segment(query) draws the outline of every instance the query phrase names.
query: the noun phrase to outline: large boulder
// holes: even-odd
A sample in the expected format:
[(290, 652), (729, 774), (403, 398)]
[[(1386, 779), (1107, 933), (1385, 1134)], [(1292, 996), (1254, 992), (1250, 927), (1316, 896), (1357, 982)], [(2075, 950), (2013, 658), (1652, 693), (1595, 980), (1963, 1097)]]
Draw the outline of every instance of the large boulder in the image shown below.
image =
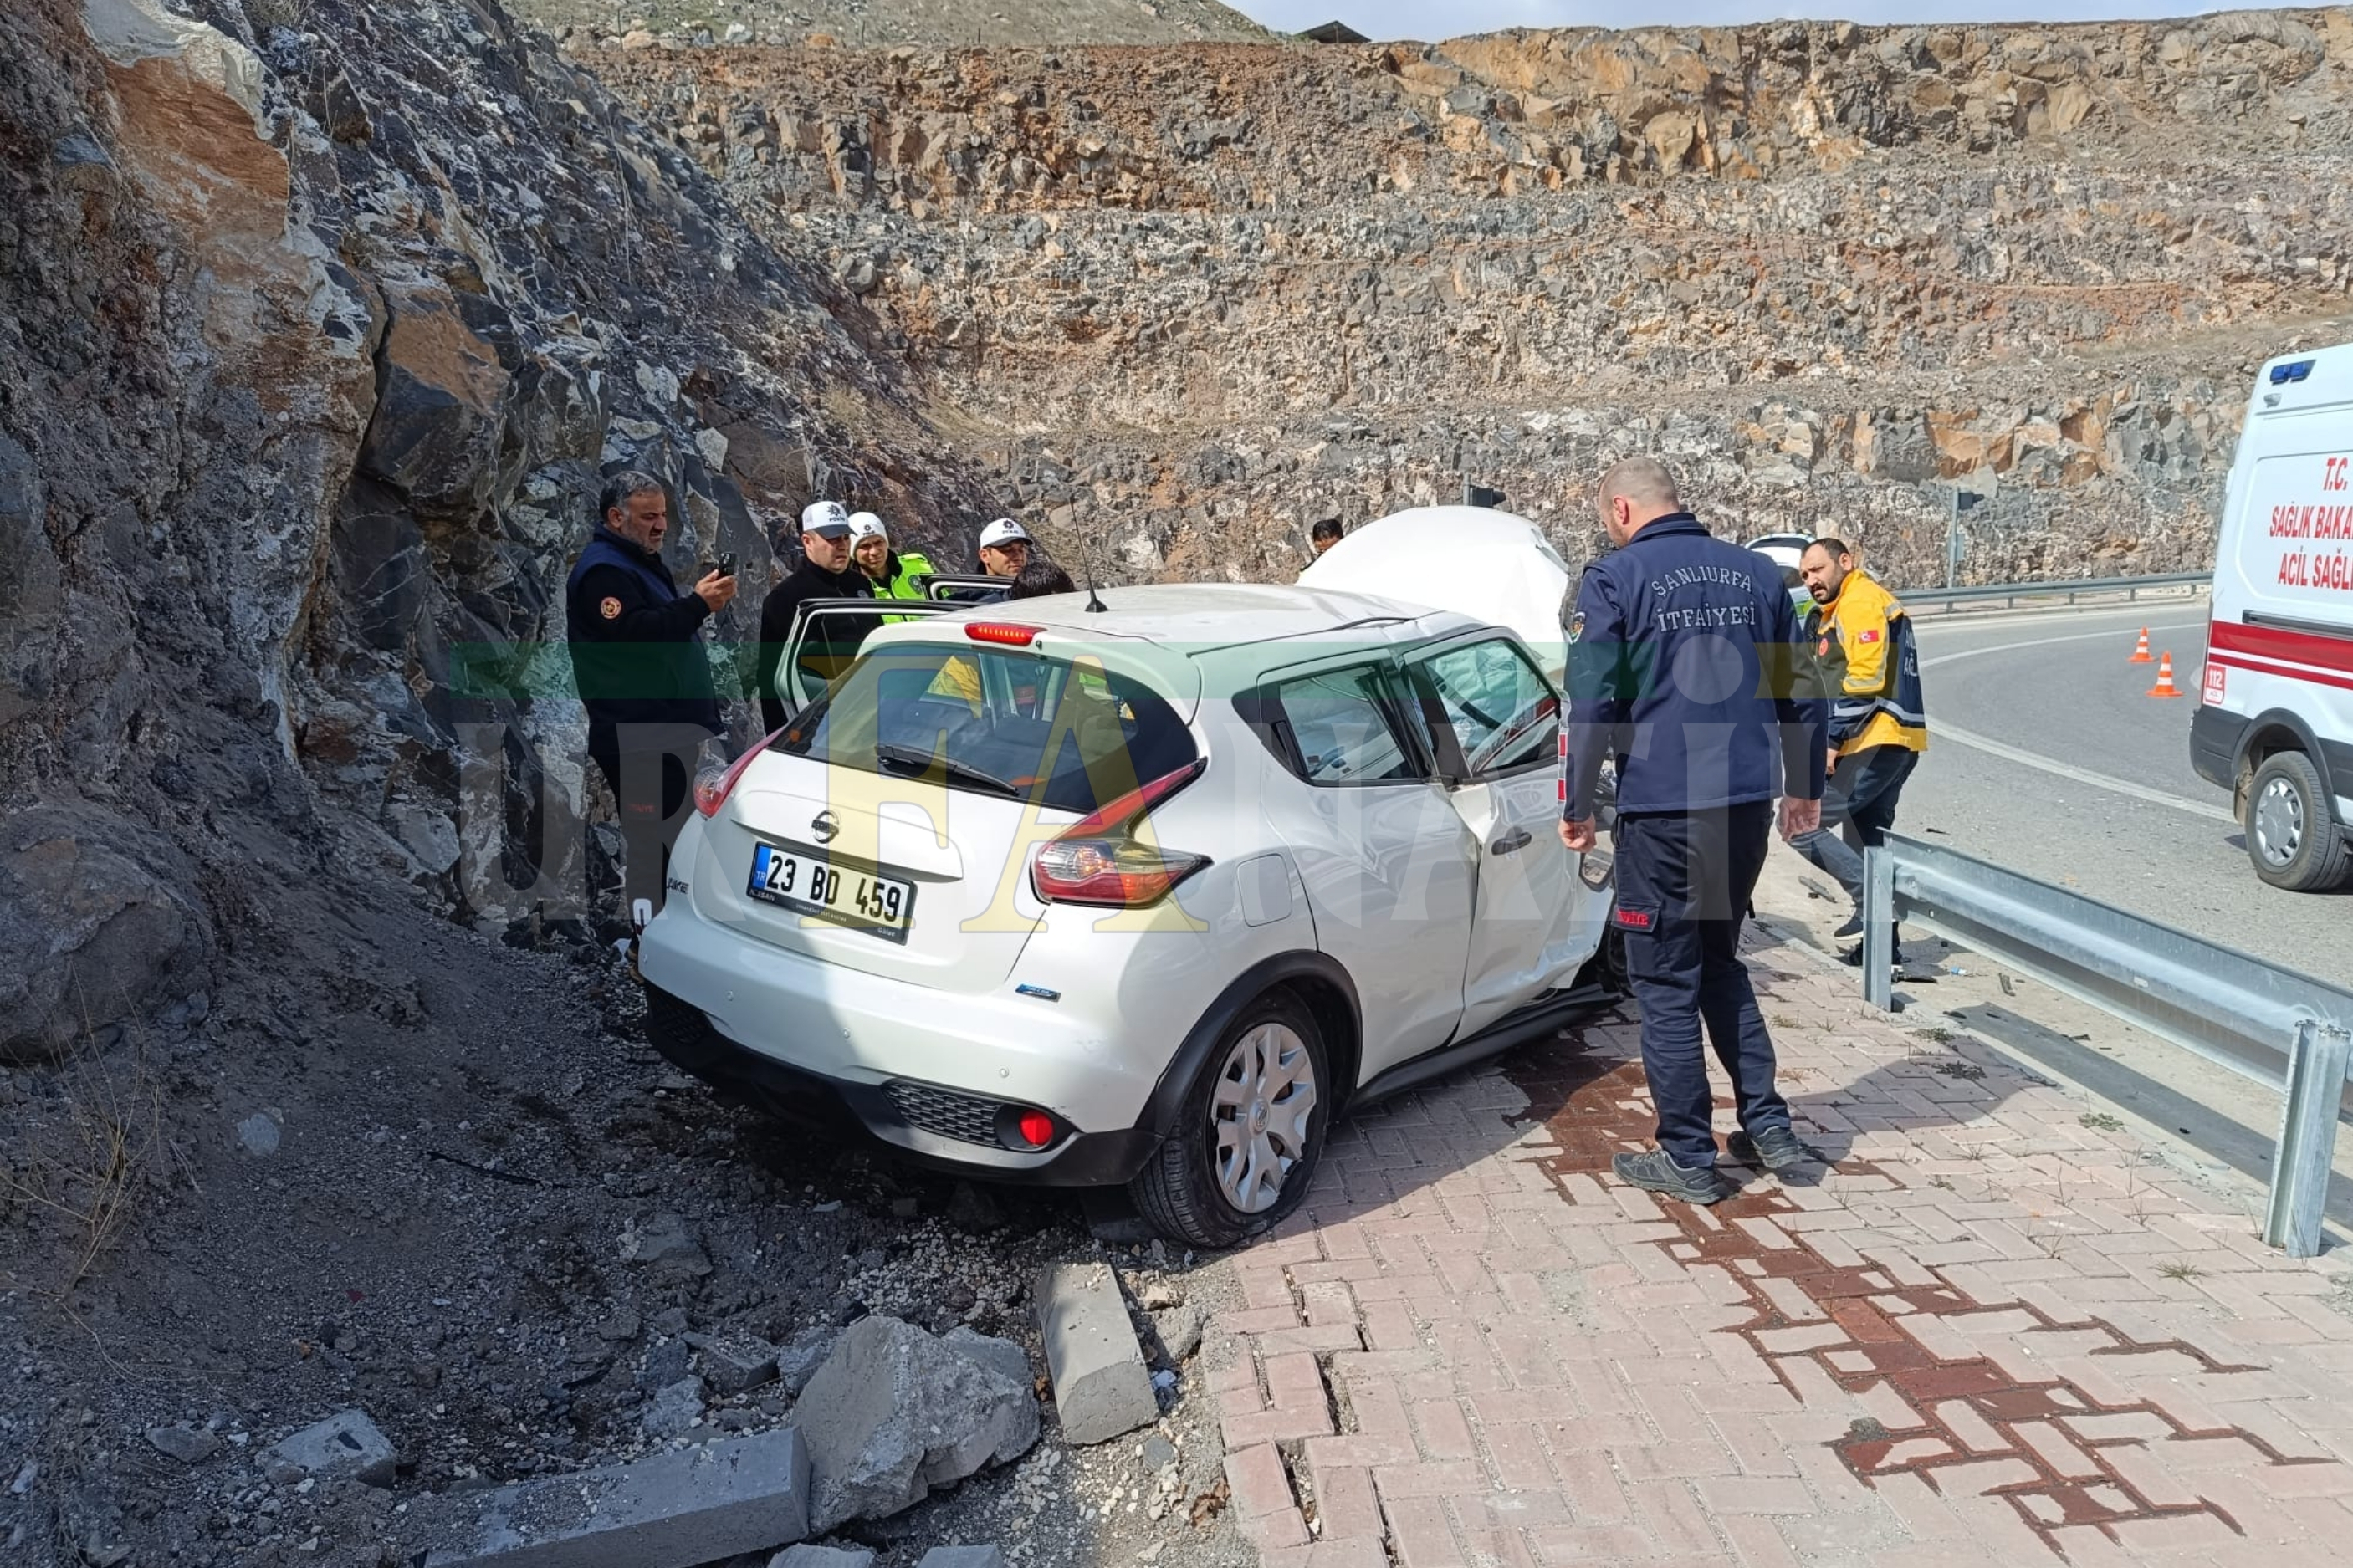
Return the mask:
[(793, 1417), (808, 1446), (813, 1477), (810, 1531), (819, 1535), (849, 1520), (892, 1515), (992, 1463), (1008, 1462), (1029, 1449), (1039, 1435), (1039, 1416), (1028, 1359), (1019, 1346), (959, 1328), (941, 1339), (901, 1320), (875, 1315), (852, 1324), (801, 1395)]
[(466, 520), (485, 510), (495, 482), (505, 422), (509, 376), (492, 342), (475, 330), (455, 297), (444, 289), (386, 290), (391, 320), (379, 357), (378, 399), (358, 457), (363, 472), (389, 485), (423, 518)]
[(0, 821), (0, 1061), (40, 1060), (65, 1054), (79, 1040), (186, 993), (207, 964), (212, 935), (201, 904), (195, 867), (164, 837), (91, 805), (38, 807)]

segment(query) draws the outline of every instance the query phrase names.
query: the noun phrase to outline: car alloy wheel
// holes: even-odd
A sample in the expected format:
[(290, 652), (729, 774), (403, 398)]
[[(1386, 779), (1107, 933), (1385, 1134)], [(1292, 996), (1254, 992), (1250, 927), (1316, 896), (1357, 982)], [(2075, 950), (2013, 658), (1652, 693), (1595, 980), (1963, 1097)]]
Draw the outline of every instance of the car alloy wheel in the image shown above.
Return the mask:
[(1128, 1185), (1139, 1212), (1161, 1235), (1191, 1247), (1224, 1249), (1271, 1229), (1303, 1201), (1314, 1182), (1335, 1097), (1324, 1038), (1316, 1017), (1293, 992), (1278, 985), (1240, 1006), (1193, 1067), (1190, 1080), (1160, 1145)]
[(1211, 1096), (1208, 1110), (1218, 1183), (1225, 1200), (1240, 1212), (1255, 1215), (1268, 1211), (1281, 1200), (1286, 1180), (1307, 1152), (1311, 1120), (1318, 1100), (1314, 1060), (1305, 1041), (1284, 1024), (1268, 1021), (1237, 1039), (1229, 1051)]
[(2275, 775), (2269, 779), (2255, 802), (2253, 816), (2257, 847), (2267, 864), (2283, 870), (2294, 863), (2302, 846), (2306, 826), (2305, 803), (2289, 777)]

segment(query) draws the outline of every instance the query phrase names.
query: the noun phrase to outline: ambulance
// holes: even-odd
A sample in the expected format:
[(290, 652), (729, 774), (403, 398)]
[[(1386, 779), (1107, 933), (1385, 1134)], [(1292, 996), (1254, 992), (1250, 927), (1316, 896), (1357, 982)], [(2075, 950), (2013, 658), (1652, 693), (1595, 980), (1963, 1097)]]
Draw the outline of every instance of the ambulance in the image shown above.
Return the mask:
[(2191, 761), (2202, 778), (2231, 790), (2255, 873), (2267, 884), (2300, 892), (2344, 886), (2353, 869), (2353, 344), (2275, 358), (2258, 375), (2227, 489), (2220, 530), (2201, 700), (2191, 726)]

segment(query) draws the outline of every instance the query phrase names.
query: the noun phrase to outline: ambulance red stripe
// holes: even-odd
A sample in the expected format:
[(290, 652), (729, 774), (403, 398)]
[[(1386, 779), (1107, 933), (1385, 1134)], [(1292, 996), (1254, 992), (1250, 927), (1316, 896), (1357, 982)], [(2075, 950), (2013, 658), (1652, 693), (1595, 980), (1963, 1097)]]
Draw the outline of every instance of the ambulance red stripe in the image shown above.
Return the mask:
[(2353, 675), (2353, 637), (2335, 637), (2293, 629), (2215, 620), (2210, 626), (2209, 646), (2211, 651), (2255, 657), (2311, 666)]
[(2304, 681), (2353, 691), (2353, 677), (2334, 675), (2298, 666), (2229, 654), (2210, 654), (2207, 662), (2213, 665)]

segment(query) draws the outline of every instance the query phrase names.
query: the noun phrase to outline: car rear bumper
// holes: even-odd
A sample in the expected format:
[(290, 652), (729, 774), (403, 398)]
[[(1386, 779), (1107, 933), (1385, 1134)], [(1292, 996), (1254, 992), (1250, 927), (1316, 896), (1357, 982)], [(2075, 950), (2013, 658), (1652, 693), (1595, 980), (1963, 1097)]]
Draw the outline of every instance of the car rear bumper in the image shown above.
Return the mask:
[(649, 982), (646, 984), (648, 1037), (663, 1057), (682, 1070), (749, 1100), (765, 1110), (834, 1136), (862, 1133), (929, 1167), (1001, 1182), (1073, 1186), (1116, 1184), (1131, 1180), (1157, 1149), (1162, 1140), (1143, 1128), (1090, 1132), (1066, 1131), (1051, 1147), (1024, 1152), (944, 1134), (922, 1122), (962, 1121), (957, 1112), (991, 1101), (967, 1091), (902, 1079), (871, 1084), (815, 1073), (725, 1037), (701, 1010)]
[[(767, 1067), (826, 1086), (873, 1132), (917, 1155), (989, 1170), (1011, 1180), (1058, 1162), (1062, 1142), (1042, 1151), (1018, 1150), (940, 1135), (942, 1128), (979, 1121), (978, 1136), (987, 1136), (987, 1113), (949, 1103), (944, 1115), (923, 1101), (923, 1092), (1049, 1111), (1074, 1136), (1125, 1132), (1142, 1123), (1182, 1025), (1158, 1048), (1103, 1025), (1088, 1005), (1097, 988), (1022, 996), (1011, 986), (984, 994), (952, 994), (792, 952), (702, 916), (687, 900), (673, 899), (640, 938), (640, 971), (650, 987), (679, 1000), (728, 1051), (707, 1050), (712, 1068), (742, 1081), (776, 1079)], [(1121, 994), (1113, 976), (1092, 976), (1112, 998)]]
[(2248, 719), (2221, 708), (2201, 704), (2193, 713), (2190, 732), (2191, 764), (2201, 778), (2228, 791), (2235, 791), (2237, 784), (2237, 762), (2248, 725)]

